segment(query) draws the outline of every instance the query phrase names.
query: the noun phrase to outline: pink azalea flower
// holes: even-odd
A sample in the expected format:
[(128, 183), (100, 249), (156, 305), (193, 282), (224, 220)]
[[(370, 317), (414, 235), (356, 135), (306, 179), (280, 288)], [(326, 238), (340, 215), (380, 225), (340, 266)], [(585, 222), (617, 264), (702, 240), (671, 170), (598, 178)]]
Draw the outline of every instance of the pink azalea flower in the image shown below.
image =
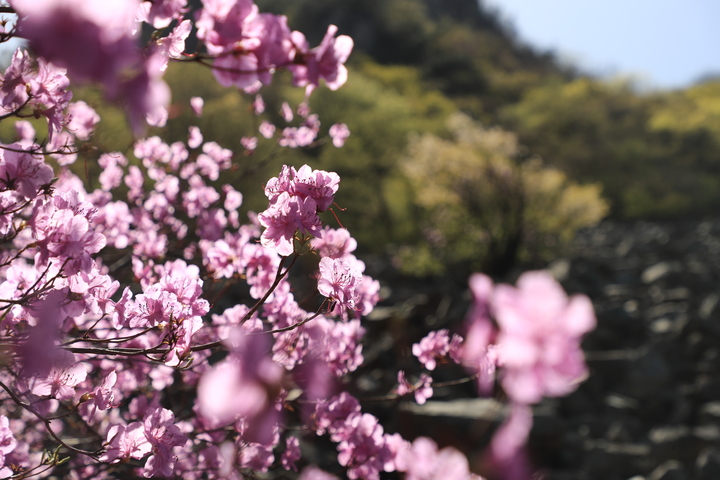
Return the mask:
[(338, 446), (338, 463), (348, 468), (347, 476), (351, 479), (379, 479), (380, 472), (386, 470), (390, 471), (394, 470), (394, 452), (391, 446), (393, 442), (388, 442), (389, 437), (385, 435), (382, 427), (374, 416), (367, 414), (356, 414), (346, 419), (341, 440)]
[(263, 137), (267, 139), (272, 138), (275, 132), (276, 128), (274, 125), (267, 121), (263, 121), (260, 125), (259, 128), (259, 132)]
[(317, 209), (314, 199), (307, 197), (303, 198), (295, 196), (291, 196), (285, 191), (267, 210), (258, 215), (259, 223), (266, 228), (261, 237), (261, 243), (264, 247), (276, 249), (277, 253), (282, 256), (287, 256), (293, 253), (293, 239), (296, 231), (306, 234), (319, 234), (320, 228), (320, 220), (317, 214)]
[(256, 115), (259, 115), (265, 112), (265, 104), (261, 95), (257, 94), (254, 99), (253, 103), (253, 107)]
[(190, 126), (189, 129), (188, 142), (188, 147), (192, 149), (198, 148), (203, 142), (203, 137), (198, 126)]
[(401, 396), (407, 395), (408, 393), (412, 392), (412, 385), (407, 380), (405, 376), (405, 372), (401, 370), (398, 373), (397, 377), (398, 385), (397, 390), (397, 394)]
[(346, 428), (346, 419), (360, 414), (361, 410), (358, 400), (346, 392), (342, 393), (325, 401), (321, 401), (317, 402), (315, 410), (316, 426), (316, 433), (321, 436), (326, 432), (330, 434), (332, 440), (338, 442), (344, 437), (344, 432)]
[(433, 394), (433, 390), (431, 386), (432, 382), (432, 378), (425, 374), (421, 374), (419, 381), (416, 385), (413, 385), (406, 380), (404, 371), (398, 371), (398, 381), (397, 394), (401, 396), (413, 393), (416, 401), (419, 405), (423, 405)]
[(298, 478), (298, 480), (338, 480), (338, 477), (324, 471), (314, 466), (305, 467)]
[[(251, 54), (243, 53), (230, 52), (217, 58), (214, 64), (213, 73), (216, 79), (224, 87), (235, 86), (248, 92), (257, 91), (261, 85), (261, 83), (258, 72), (259, 69), (257, 56)], [(243, 48), (242, 52), (247, 51)]]
[(349, 232), (343, 228), (336, 230), (326, 226), (321, 232), (320, 236), (311, 240), (312, 247), (318, 252), (321, 257), (341, 258), (357, 249), (357, 241), (351, 237)]
[(412, 352), (428, 370), (434, 370), (437, 364), (436, 359), (445, 357), (449, 354), (450, 345), (449, 332), (445, 329), (437, 331), (432, 331), (418, 343), (413, 345)]
[(400, 450), (397, 456), (396, 463), (397, 470), (406, 473), (406, 480), (481, 480), (481, 478), (471, 473), (467, 459), (463, 454), (454, 448), (447, 447), (438, 451), (437, 444), (432, 440), (425, 437), (419, 437), (413, 443)]
[(331, 126), (329, 130), (329, 134), (333, 141), (333, 145), (337, 148), (341, 148), (350, 134), (350, 131), (345, 123), (339, 123)]
[(3, 108), (9, 112), (13, 111), (25, 103), (29, 99), (28, 84), (35, 75), (29, 54), (25, 50), (17, 49), (12, 56), (10, 64), (7, 68), (3, 76), (0, 90), (4, 95), (1, 103)]
[(172, 477), (176, 459), (172, 452), (174, 447), (180, 447), (185, 445), (188, 439), (175, 424), (174, 414), (169, 410), (162, 408), (157, 408), (148, 411), (145, 415), (143, 423), (145, 437), (152, 448), (150, 456), (145, 464), (143, 475), (148, 478), (157, 475)]
[(281, 108), (281, 112), (280, 110), (281, 115), (286, 122), (291, 122), (293, 119), (293, 113), (292, 109), (287, 102), (283, 102)]
[(198, 117), (202, 116), (203, 110), (204, 101), (202, 97), (192, 97), (190, 100), (191, 107), (194, 112)]
[(114, 397), (113, 387), (114, 387), (117, 381), (117, 374), (115, 370), (113, 370), (104, 378), (100, 385), (91, 392), (91, 399), (93, 407), (93, 412), (96, 410), (106, 410), (113, 407)]
[(33, 142), (36, 137), (36, 132), (32, 125), (29, 121), (23, 120), (16, 121), (14, 126), (15, 128), (19, 143), (23, 145), (31, 146)]
[(308, 328), (309, 338), (308, 351), (327, 366), (332, 373), (339, 377), (357, 369), (363, 361), (361, 340), (365, 332), (359, 320), (341, 321), (333, 321), (319, 315)]
[(327, 298), (337, 302), (341, 306), (350, 310), (355, 310), (357, 307), (358, 298), (355, 292), (356, 287), (361, 281), (362, 277), (359, 271), (353, 268), (344, 259), (336, 259), (325, 257), (320, 260), (319, 269), (320, 276), (318, 282), (318, 291)]
[(242, 137), (240, 141), (241, 145), (246, 149), (248, 153), (250, 153), (256, 149), (258, 144), (258, 140), (257, 137)]
[(292, 470), (297, 472), (297, 467), (295, 463), (302, 458), (302, 452), (301, 452), (298, 438), (294, 436), (291, 436), (286, 438), (286, 447), (281, 457), (281, 464), (285, 470)]
[[(53, 177), (53, 173), (52, 168), (45, 164), (42, 157), (28, 153), (22, 153), (15, 151), (7, 150), (3, 150), (0, 156), (0, 188), (11, 190), (15, 190), (26, 198), (31, 199), (36, 198), (40, 189), (45, 185), (49, 184)], [(8, 148), (22, 150), (22, 145), (18, 144), (10, 144)]]
[(588, 374), (580, 344), (582, 336), (595, 327), (595, 318), (591, 302), (587, 297), (578, 295), (569, 299), (561, 287), (548, 272), (527, 272), (520, 277), (517, 288), (505, 285), (498, 285), (493, 295), (492, 309), (499, 328), (497, 339), (505, 372), (502, 381), (503, 388), (513, 400), (522, 403), (536, 403), (544, 396), (563, 396), (575, 390), (579, 381)]
[(100, 117), (95, 110), (83, 101), (71, 103), (68, 108), (68, 122), (65, 127), (69, 131), (76, 137), (81, 140), (88, 140), (92, 133), (96, 124), (100, 121)]
[(236, 210), (242, 205), (243, 195), (231, 186), (226, 184), (221, 188), (225, 194), (225, 200), (223, 205), (225, 209), (229, 212)]
[(199, 413), (210, 422), (218, 426), (222, 426), (241, 418), (250, 424), (249, 430), (245, 435), (245, 440), (263, 443), (268, 442), (272, 433), (268, 428), (259, 428), (277, 415), (273, 405), (276, 395), (280, 390), (280, 383), (283, 374), (282, 367), (271, 360), (262, 336), (251, 338), (241, 331), (236, 329), (227, 342), (231, 352), (228, 358), (216, 365), (202, 376), (198, 385), (197, 405)]
[(503, 478), (512, 479), (529, 479), (533, 477), (532, 467), (528, 458), (525, 446), (533, 423), (532, 407), (523, 404), (511, 403), (509, 413), (505, 420), (495, 432), (490, 445), (490, 458), (496, 469), (502, 472)]
[(432, 382), (432, 378), (426, 374), (421, 374), (420, 379), (418, 383), (415, 388), (414, 395), (416, 401), (419, 405), (423, 405), (433, 394), (433, 390), (431, 386)]
[(293, 81), (296, 86), (307, 86), (306, 94), (310, 94), (316, 86), (320, 84), (320, 79), (324, 79), (331, 90), (338, 90), (347, 80), (347, 69), (344, 65), (352, 50), (354, 45), (353, 41), (350, 37), (343, 35), (335, 37), (338, 29), (335, 25), (330, 25), (320, 45), (312, 50), (308, 50), (308, 44), (303, 34), (299, 32), (293, 32), (293, 40), (305, 62), (289, 67), (293, 74)]
[(49, 374), (45, 377), (34, 377), (32, 383), (31, 392), (36, 395), (41, 396), (51, 396), (60, 400), (66, 400), (71, 399), (75, 396), (75, 391), (74, 387), (85, 380), (87, 373), (86, 367), (84, 363), (74, 363), (74, 358), (72, 354), (67, 353), (62, 361), (55, 364), (51, 367)]
[(146, 1), (141, 4), (138, 11), (138, 21), (143, 21), (153, 25), (154, 28), (161, 29), (168, 27), (173, 19), (181, 17), (185, 12), (185, 8), (187, 4), (187, 0), (155, 0), (154, 2)]
[(169, 59), (180, 59), (185, 49), (185, 42), (192, 30), (192, 22), (189, 20), (184, 20), (177, 25), (168, 36), (158, 40), (156, 50), (160, 54), (162, 61), (158, 67), (160, 71), (165, 71), (167, 67)]
[[(137, 45), (134, 35), (135, 25), (135, 15), (139, 6), (138, 0), (109, 0), (102, 2), (90, 2), (83, 0), (13, 0), (12, 5), (19, 17), (18, 26), (21, 36), (27, 39), (36, 53), (59, 67), (67, 69), (69, 76), (78, 81), (84, 82), (93, 81), (104, 85), (107, 98), (124, 100), (131, 125), (138, 131), (142, 122), (148, 119), (155, 125), (162, 125), (162, 113), (169, 102), (169, 88), (160, 78), (162, 62), (152, 56), (145, 59)], [(135, 72), (131, 77), (128, 72)]]
[(314, 200), (317, 205), (318, 211), (325, 211), (331, 205), (334, 200), (334, 196), (338, 189), (340, 178), (336, 173), (319, 170), (313, 170), (309, 166), (305, 165), (296, 172), (294, 180), (294, 190), (296, 195), (306, 195)]
[(106, 447), (106, 451), (101, 455), (100, 459), (105, 462), (116, 463), (132, 458), (139, 460), (152, 451), (153, 446), (148, 440), (145, 434), (145, 429), (143, 423), (139, 422), (132, 422), (126, 426), (121, 424), (117, 424), (110, 427), (107, 434)]
[(9, 427), (9, 421), (7, 417), (3, 415), (0, 415), (0, 452), (5, 456), (9, 454), (14, 450), (17, 445), (17, 441)]
[[(583, 335), (595, 327), (595, 318), (590, 300), (586, 296), (577, 295), (569, 298), (548, 272), (527, 272), (520, 277), (517, 288), (506, 285), (493, 286), (490, 278), (478, 274), (471, 277), (471, 287), (474, 297), (474, 303), (468, 315), (468, 331), (462, 350), (462, 361), (469, 369), (480, 373), (479, 382), (481, 391), (488, 392), (492, 384), (496, 364), (504, 367), (501, 383), (508, 396), (515, 402), (527, 404), (539, 402), (543, 396), (563, 396), (574, 390), (587, 371), (580, 344)], [(491, 319), (495, 320), (497, 328), (491, 323)]]

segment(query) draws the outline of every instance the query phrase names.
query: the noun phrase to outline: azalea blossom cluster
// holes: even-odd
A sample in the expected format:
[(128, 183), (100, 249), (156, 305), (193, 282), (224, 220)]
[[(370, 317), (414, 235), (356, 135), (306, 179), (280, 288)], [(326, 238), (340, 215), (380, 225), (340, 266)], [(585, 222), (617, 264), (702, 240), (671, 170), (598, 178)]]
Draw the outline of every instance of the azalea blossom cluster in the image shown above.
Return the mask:
[[(478, 479), (462, 452), (422, 437), (410, 441), (385, 430), (378, 417), (365, 411), (352, 375), (364, 365), (364, 321), (380, 300), (380, 282), (365, 274), (365, 264), (353, 254), (358, 244), (330, 213), (341, 182), (337, 173), (287, 165), (264, 185), (268, 209), (242, 219), (243, 195), (226, 179), (239, 154), (206, 138), (198, 127), (191, 127), (186, 141), (169, 144), (158, 136), (138, 139), (129, 152), (104, 152), (97, 160), (102, 170), (92, 190), (69, 168), (81, 152), (75, 145), (90, 139), (100, 116), (84, 102), (71, 102), (70, 82), (101, 82), (108, 98), (123, 103), (134, 126), (165, 124), (170, 93), (161, 76), (170, 60), (191, 60), (211, 67), (219, 83), (253, 93), (255, 114), (262, 115), (266, 107), (257, 91), (279, 67), (288, 69), (308, 97), (322, 80), (333, 90), (345, 83), (352, 41), (331, 25), (320, 46), (310, 49), (302, 33), (289, 31), (286, 17), (260, 13), (251, 0), (205, 0), (195, 13), (184, 0), (42, 0), (11, 0), (10, 5), (19, 15), (17, 32), (29, 41), (37, 59), (18, 49), (0, 81), (2, 119), (16, 118), (16, 143), (0, 144), (0, 354), (0, 478), (48, 477), (82, 479), (129, 478), (243, 479), (265, 474), (311, 480), (336, 478), (335, 472), (353, 479), (378, 479), (386, 471), (408, 479)], [(499, 285), (480, 275), (470, 280), (475, 302), (462, 337), (445, 329), (431, 332), (411, 348), (422, 372), (413, 384), (403, 370), (385, 401), (412, 397), (420, 405), (433, 395), (433, 372), (453, 363), (470, 371), (460, 382), (477, 381), (481, 395), (490, 392), (496, 378), (512, 402), (512, 413), (490, 446), (498, 459), (514, 458), (526, 440), (531, 421), (528, 406), (544, 397), (568, 394), (585, 373), (579, 340), (595, 323), (589, 303), (583, 296), (570, 298), (543, 272), (521, 276), (517, 288)], [(308, 146), (318, 137), (320, 122), (305, 99), (296, 110), (303, 123), (275, 135), (275, 126), (263, 120), (257, 133), (286, 147)], [(310, 298), (294, 298), (300, 281), (291, 274), (302, 256), (316, 267)], [(27, 115), (48, 119), (48, 141), (40, 141)], [(328, 131), (335, 147), (341, 147), (350, 131), (339, 123)], [(144, 49), (137, 43), (142, 21), (158, 30)], [(195, 27), (203, 52), (185, 53), (185, 41)], [(249, 135), (240, 142), (246, 152), (255, 149), (259, 138)], [(316, 452), (329, 442), (335, 450), (332, 461)], [(191, 103), (196, 115), (203, 115), (203, 100), (196, 96)], [(289, 124), (294, 111), (285, 103), (281, 115)]]
[[(308, 95), (324, 80), (329, 88), (336, 90), (347, 81), (347, 69), (344, 65), (353, 48), (353, 39), (344, 35), (336, 36), (337, 27), (331, 25), (319, 46), (311, 49), (303, 33), (289, 30), (286, 16), (261, 13), (252, 0), (204, 0), (200, 9), (189, 18), (187, 0), (116, 0), (98, 1), (76, 0), (11, 0), (10, 5), (18, 15), (17, 33), (27, 40), (39, 57), (68, 73), (74, 82), (94, 82), (103, 85), (107, 98), (123, 103), (137, 133), (144, 123), (162, 127), (167, 120), (167, 107), (170, 101), (170, 89), (162, 79), (169, 59), (187, 59), (210, 65), (218, 82), (225, 86), (235, 86), (254, 93), (264, 84), (269, 84), (276, 69), (286, 69), (292, 72), (294, 85), (305, 87)], [(176, 25), (167, 35), (158, 37), (142, 50), (137, 43), (142, 22), (159, 30)], [(203, 49), (191, 54), (185, 53), (185, 42), (194, 26)]]

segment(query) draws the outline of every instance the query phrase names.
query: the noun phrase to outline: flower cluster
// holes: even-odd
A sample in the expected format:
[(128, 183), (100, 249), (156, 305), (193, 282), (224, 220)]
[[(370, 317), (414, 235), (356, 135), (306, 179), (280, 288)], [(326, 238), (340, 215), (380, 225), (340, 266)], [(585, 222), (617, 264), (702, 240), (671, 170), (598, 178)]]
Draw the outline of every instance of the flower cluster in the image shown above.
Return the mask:
[[(337, 173), (286, 165), (263, 188), (270, 203), (265, 211), (241, 219), (243, 196), (227, 180), (239, 157), (249, 157), (266, 138), (286, 147), (320, 146), (320, 120), (309, 108), (309, 95), (323, 80), (332, 91), (345, 84), (352, 41), (331, 25), (319, 46), (311, 48), (302, 33), (291, 31), (284, 16), (262, 13), (251, 0), (202, 0), (197, 8), (183, 0), (8, 0), (19, 17), (17, 29), (38, 57), (18, 49), (0, 80), (2, 118), (44, 117), (49, 125), (47, 141), (39, 140), (28, 120), (16, 121), (17, 142), (0, 145), (0, 308), (0, 476), (93, 479), (152, 477), (236, 479), (290, 475), (301, 480), (337, 479), (322, 468), (352, 479), (374, 480), (391, 471), (407, 479), (477, 479), (461, 452), (421, 437), (411, 443), (381, 424), (382, 415), (369, 414), (350, 392), (387, 388), (380, 400), (414, 399), (422, 405), (441, 388), (478, 379), (481, 393), (489, 391), (496, 377), (512, 402), (509, 417), (487, 446), (497, 460), (512, 467), (533, 425), (529, 404), (570, 392), (586, 373), (579, 341), (595, 325), (588, 299), (568, 296), (546, 273), (523, 274), (516, 287), (497, 285), (481, 274), (470, 279), (474, 300), (464, 339), (446, 329), (431, 332), (411, 347), (421, 372), (397, 372), (397, 388), (362, 386), (356, 377), (371, 378), (362, 365), (378, 354), (365, 351), (363, 320), (380, 300), (380, 282), (365, 274), (365, 264), (354, 255), (358, 245), (346, 229), (326, 226), (320, 216), (332, 206), (340, 178)], [(168, 122), (169, 89), (161, 76), (172, 59), (209, 65), (219, 83), (253, 93), (253, 109), (259, 117), (266, 107), (258, 91), (280, 67), (290, 71), (294, 85), (305, 88), (305, 99), (294, 109), (284, 102), (281, 112), (286, 127), (258, 121), (260, 136), (243, 135), (241, 155), (210, 140), (194, 125), (186, 140), (168, 144), (158, 136), (139, 139), (125, 152), (104, 152), (97, 161), (102, 171), (90, 189), (69, 167), (82, 152), (71, 149), (76, 141), (89, 141), (100, 116), (85, 102), (71, 103), (70, 81), (102, 83), (106, 97), (122, 103), (137, 133), (146, 124), (160, 126)], [(452, 382), (436, 382), (431, 375), (460, 362), (472, 375)], [(314, 268), (308, 289), (289, 271), (301, 262)], [(342, 147), (350, 132), (339, 122), (328, 129), (334, 147)], [(145, 49), (138, 45), (143, 22), (156, 29)], [(198, 53), (185, 53), (185, 41), (197, 31)], [(191, 110), (202, 117), (204, 99), (193, 97)], [(324, 456), (318, 450), (331, 442), (336, 455)]]
[(361, 412), (359, 402), (347, 393), (343, 393), (326, 401), (318, 403), (315, 411), (316, 427), (318, 435), (328, 433), (332, 441), (338, 443), (338, 460), (340, 464), (348, 469), (348, 477), (352, 479), (361, 478), (371, 480), (379, 479), (380, 472), (390, 472), (395, 471), (395, 458), (404, 442), (400, 436), (386, 434), (376, 418), (369, 414)]
[(324, 79), (333, 91), (343, 85), (347, 79), (347, 70), (344, 65), (353, 48), (353, 39), (343, 35), (336, 37), (337, 27), (330, 26), (320, 46), (311, 50), (303, 34), (289, 29), (286, 16), (259, 13), (257, 6), (246, 0), (205, 1), (197, 19), (198, 37), (205, 45), (209, 53), (216, 57), (214, 73), (219, 83), (225, 86), (233, 85), (248, 92), (255, 92), (264, 84), (269, 84), (274, 70), (284, 66), (293, 73), (294, 85), (308, 87), (308, 94)]
[(263, 246), (275, 249), (280, 256), (288, 256), (294, 252), (293, 239), (297, 231), (304, 235), (320, 236), (321, 230), (321, 222), (317, 214), (326, 210), (332, 203), (340, 181), (337, 174), (313, 169), (305, 165), (298, 170), (293, 167), (284, 166), (280, 176), (269, 179), (264, 191), (270, 202), (268, 209), (258, 215), (258, 222), (267, 229), (262, 233), (261, 242)]

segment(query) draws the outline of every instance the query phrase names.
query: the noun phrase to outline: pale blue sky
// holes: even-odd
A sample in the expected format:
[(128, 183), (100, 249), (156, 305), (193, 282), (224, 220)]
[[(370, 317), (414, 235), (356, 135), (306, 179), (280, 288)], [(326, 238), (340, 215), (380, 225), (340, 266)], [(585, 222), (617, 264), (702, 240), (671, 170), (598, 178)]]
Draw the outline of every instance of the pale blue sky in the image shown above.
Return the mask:
[(687, 86), (703, 75), (711, 73), (720, 74), (720, 0), (479, 0), (488, 5), (499, 9), (503, 17), (513, 25), (520, 38), (542, 49), (550, 49), (586, 70), (606, 76), (623, 75), (638, 76), (643, 86), (669, 89)]

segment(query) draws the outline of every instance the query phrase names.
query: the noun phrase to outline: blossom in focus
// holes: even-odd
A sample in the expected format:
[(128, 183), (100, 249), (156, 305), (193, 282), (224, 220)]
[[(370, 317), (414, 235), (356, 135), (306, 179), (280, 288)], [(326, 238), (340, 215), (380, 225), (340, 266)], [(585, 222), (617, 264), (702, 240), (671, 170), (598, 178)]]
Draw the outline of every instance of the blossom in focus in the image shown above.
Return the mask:
[(6, 456), (10, 454), (17, 447), (17, 442), (9, 426), (9, 421), (7, 417), (3, 415), (0, 415), (0, 477), (9, 477), (13, 475), (13, 471), (8, 467), (4, 466)]
[(352, 267), (349, 263), (342, 259), (336, 259), (325, 257), (320, 260), (319, 267), (320, 276), (318, 282), (318, 291), (323, 295), (349, 310), (355, 310), (359, 299), (355, 293), (355, 289), (362, 280), (360, 272)]
[(51, 396), (60, 400), (65, 400), (72, 399), (75, 393), (74, 387), (85, 380), (87, 375), (86, 364), (79, 362), (75, 363), (73, 355), (68, 352), (63, 352), (67, 355), (62, 356), (62, 361), (55, 364), (51, 367), (49, 374), (45, 377), (34, 377), (31, 383), (31, 392), (36, 395), (41, 396)]
[(32, 199), (36, 198), (41, 188), (45, 185), (49, 184), (53, 177), (53, 173), (52, 168), (45, 163), (41, 155), (35, 155), (13, 151), (13, 149), (22, 150), (22, 144), (11, 144), (7, 146), (12, 150), (3, 150), (0, 154), (0, 190), (14, 190), (27, 199)]
[(434, 370), (437, 364), (437, 358), (443, 358), (448, 355), (450, 348), (450, 344), (449, 331), (445, 329), (437, 331), (432, 331), (418, 343), (413, 345), (412, 352), (428, 370)]
[(307, 197), (303, 198), (289, 195), (285, 191), (268, 209), (257, 216), (260, 224), (266, 228), (261, 237), (261, 243), (264, 247), (275, 249), (279, 255), (287, 256), (293, 253), (293, 240), (295, 232), (299, 229), (302, 233), (317, 235), (320, 231), (320, 221), (317, 215), (317, 209), (314, 199)]
[(188, 439), (174, 423), (175, 421), (174, 414), (169, 410), (162, 408), (157, 408), (146, 412), (143, 422), (144, 433), (147, 440), (151, 446), (151, 455), (146, 462), (143, 474), (146, 477), (153, 477), (159, 474), (165, 477), (169, 477), (173, 475), (174, 465), (176, 460), (172, 452), (173, 447), (179, 447), (185, 445)]
[(354, 251), (357, 247), (357, 241), (351, 237), (349, 231), (343, 228), (339, 229), (332, 229), (326, 226), (322, 231), (320, 236), (311, 240), (311, 246), (318, 252), (321, 257), (340, 258)]
[(293, 252), (293, 240), (295, 232), (299, 230), (302, 234), (317, 236), (321, 234), (321, 223), (317, 213), (326, 210), (332, 203), (339, 184), (339, 177), (336, 173), (313, 169), (306, 165), (297, 170), (293, 167), (283, 166), (279, 176), (271, 178), (266, 185), (265, 192), (270, 201), (268, 209), (258, 215), (259, 223), (266, 228), (261, 237), (262, 246), (275, 249), (279, 255), (286, 256)]
[(319, 84), (321, 79), (324, 79), (328, 87), (332, 90), (338, 90), (347, 80), (348, 72), (344, 64), (352, 51), (354, 44), (352, 39), (345, 35), (335, 36), (338, 30), (337, 26), (330, 25), (320, 45), (310, 51), (308, 43), (303, 34), (299, 32), (293, 32), (293, 42), (298, 46), (299, 52), (304, 61), (289, 67), (293, 75), (293, 81), (296, 86), (306, 86), (306, 94), (310, 94)]

